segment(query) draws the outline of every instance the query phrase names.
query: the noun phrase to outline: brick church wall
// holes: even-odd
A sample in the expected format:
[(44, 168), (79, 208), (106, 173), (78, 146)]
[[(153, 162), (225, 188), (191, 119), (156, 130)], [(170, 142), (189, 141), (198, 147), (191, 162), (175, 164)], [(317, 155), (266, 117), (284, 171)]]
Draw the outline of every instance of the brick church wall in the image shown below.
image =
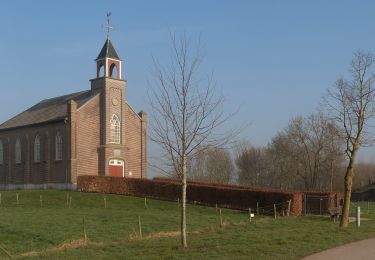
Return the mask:
[(82, 175), (98, 175), (98, 148), (100, 145), (100, 115), (99, 111), (100, 105), (100, 95), (96, 95), (95, 97), (77, 111), (76, 133), (72, 133), (72, 135), (76, 134), (77, 168), (77, 176)]
[[(124, 143), (125, 137), (125, 133), (124, 129), (126, 124), (125, 119), (124, 105), (125, 101), (125, 89), (126, 81), (110, 78), (103, 77), (91, 80), (91, 89), (97, 93), (100, 93), (100, 146), (98, 151), (99, 153), (99, 164), (98, 175), (109, 175), (109, 161), (112, 159), (124, 160), (126, 166), (126, 147)], [(111, 143), (110, 136), (110, 122), (113, 115), (117, 115), (121, 123), (121, 144)], [(126, 167), (124, 172), (126, 173)]]
[[(0, 131), (0, 139), (3, 143), (4, 149), (3, 148), (4, 164), (0, 166), (0, 184), (4, 185), (11, 184), (19, 185), (24, 184), (62, 183), (65, 183), (66, 177), (67, 158), (66, 149), (68, 145), (67, 132), (67, 127), (62, 121), (50, 123)], [(58, 131), (63, 137), (63, 160), (59, 161), (55, 161), (55, 138)], [(40, 146), (41, 157), (39, 162), (34, 162), (34, 142), (37, 134), (40, 138)], [(21, 163), (15, 163), (15, 144), (18, 137), (21, 143)]]
[(146, 146), (147, 148), (146, 139), (147, 139), (146, 132), (146, 126), (147, 122), (142, 121), (142, 118), (136, 113), (132, 109), (128, 104), (126, 104), (125, 111), (125, 143), (127, 148), (126, 153), (126, 171), (132, 173), (131, 177), (140, 178), (146, 177), (146, 169), (147, 165), (146, 158)]

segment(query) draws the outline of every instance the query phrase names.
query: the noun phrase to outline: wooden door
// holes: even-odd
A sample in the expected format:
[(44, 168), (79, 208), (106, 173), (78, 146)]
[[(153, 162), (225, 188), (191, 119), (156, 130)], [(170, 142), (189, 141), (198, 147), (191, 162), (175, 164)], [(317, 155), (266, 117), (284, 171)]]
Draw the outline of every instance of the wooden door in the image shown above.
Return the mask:
[(122, 160), (118, 160), (114, 159), (109, 161), (109, 176), (122, 177), (124, 177), (124, 162)]

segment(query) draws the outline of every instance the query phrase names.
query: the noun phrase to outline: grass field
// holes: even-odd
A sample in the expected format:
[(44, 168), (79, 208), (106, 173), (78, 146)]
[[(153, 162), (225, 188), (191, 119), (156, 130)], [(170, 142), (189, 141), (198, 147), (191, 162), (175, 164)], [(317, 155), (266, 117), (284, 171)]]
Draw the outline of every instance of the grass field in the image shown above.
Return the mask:
[[(359, 229), (352, 224), (347, 230), (340, 230), (337, 223), (333, 223), (326, 217), (315, 216), (301, 217), (281, 217), (276, 220), (270, 217), (258, 216), (249, 224), (247, 211), (222, 210), (224, 225), (220, 227), (219, 213), (214, 208), (192, 205), (188, 205), (188, 238), (189, 248), (184, 250), (179, 247), (178, 233), (180, 216), (177, 202), (167, 202), (147, 199), (147, 208), (143, 198), (112, 195), (105, 195), (108, 208), (104, 208), (104, 195), (74, 192), (70, 192), (71, 208), (67, 206), (67, 193), (63, 191), (1, 191), (0, 222), (0, 258), (8, 258), (7, 253), (16, 258), (81, 259), (171, 259), (175, 258), (190, 259), (196, 258), (201, 259), (211, 258), (228, 259), (297, 259), (305, 255), (351, 241), (375, 236), (375, 203), (370, 205), (369, 214), (367, 214), (367, 204), (362, 203), (363, 217), (371, 219), (363, 222)], [(141, 217), (143, 239), (141, 241), (138, 232), (138, 216)], [(84, 217), (88, 243), (83, 243), (83, 219)], [(20, 194), (17, 205), (16, 193)], [(39, 201), (42, 194), (42, 207)]]

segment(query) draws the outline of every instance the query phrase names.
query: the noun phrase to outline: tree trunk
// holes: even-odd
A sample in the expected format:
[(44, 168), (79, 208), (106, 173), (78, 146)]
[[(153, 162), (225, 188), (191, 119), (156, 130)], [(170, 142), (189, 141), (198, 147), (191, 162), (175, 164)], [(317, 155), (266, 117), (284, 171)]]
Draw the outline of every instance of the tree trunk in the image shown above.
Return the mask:
[(354, 172), (355, 157), (356, 155), (357, 150), (353, 150), (349, 162), (346, 172), (344, 184), (345, 187), (344, 192), (344, 202), (341, 221), (340, 222), (340, 227), (344, 228), (348, 227), (349, 219), (350, 204), (352, 187), (352, 183)]
[(330, 167), (330, 174), (331, 172), (330, 181), (330, 192), (334, 191), (333, 190), (333, 163), (331, 160)]
[(186, 179), (187, 177), (186, 156), (183, 157), (182, 168), (182, 190), (181, 197), (182, 195), (181, 202), (182, 200), (181, 211), (181, 246), (184, 248), (188, 247), (187, 246), (186, 227), (186, 199), (187, 181)]

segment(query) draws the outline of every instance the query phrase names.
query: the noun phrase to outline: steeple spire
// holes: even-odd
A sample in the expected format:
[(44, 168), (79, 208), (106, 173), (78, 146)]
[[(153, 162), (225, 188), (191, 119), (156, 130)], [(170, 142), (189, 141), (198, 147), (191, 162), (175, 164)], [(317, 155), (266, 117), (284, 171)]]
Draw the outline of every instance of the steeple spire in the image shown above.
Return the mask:
[(107, 33), (107, 39), (111, 38), (110, 37), (110, 30), (113, 29), (112, 25), (110, 24), (110, 20), (111, 12), (109, 12), (106, 14), (107, 18), (107, 24), (102, 26), (106, 29)]
[(110, 29), (114, 29), (113, 28), (110, 23), (111, 12), (108, 12), (106, 16), (107, 16), (107, 25), (103, 25), (107, 32), (107, 38), (99, 54), (96, 59), (97, 71), (97, 78), (102, 77), (108, 77), (117, 79), (121, 79), (121, 64), (122, 62), (114, 48), (110, 39), (109, 40), (110, 34)]
[(112, 42), (107, 38), (97, 58), (95, 59), (98, 60), (108, 58), (119, 60), (121, 60), (120, 59), (116, 51), (113, 46)]
[(121, 79), (121, 60), (112, 44), (111, 40), (109, 38), (109, 30), (113, 28), (109, 22), (109, 17), (111, 16), (111, 12), (107, 12), (107, 25), (103, 25), (107, 32), (107, 39), (106, 39), (102, 49), (99, 54), (95, 61), (96, 61), (96, 78), (103, 77), (108, 77), (117, 79)]

